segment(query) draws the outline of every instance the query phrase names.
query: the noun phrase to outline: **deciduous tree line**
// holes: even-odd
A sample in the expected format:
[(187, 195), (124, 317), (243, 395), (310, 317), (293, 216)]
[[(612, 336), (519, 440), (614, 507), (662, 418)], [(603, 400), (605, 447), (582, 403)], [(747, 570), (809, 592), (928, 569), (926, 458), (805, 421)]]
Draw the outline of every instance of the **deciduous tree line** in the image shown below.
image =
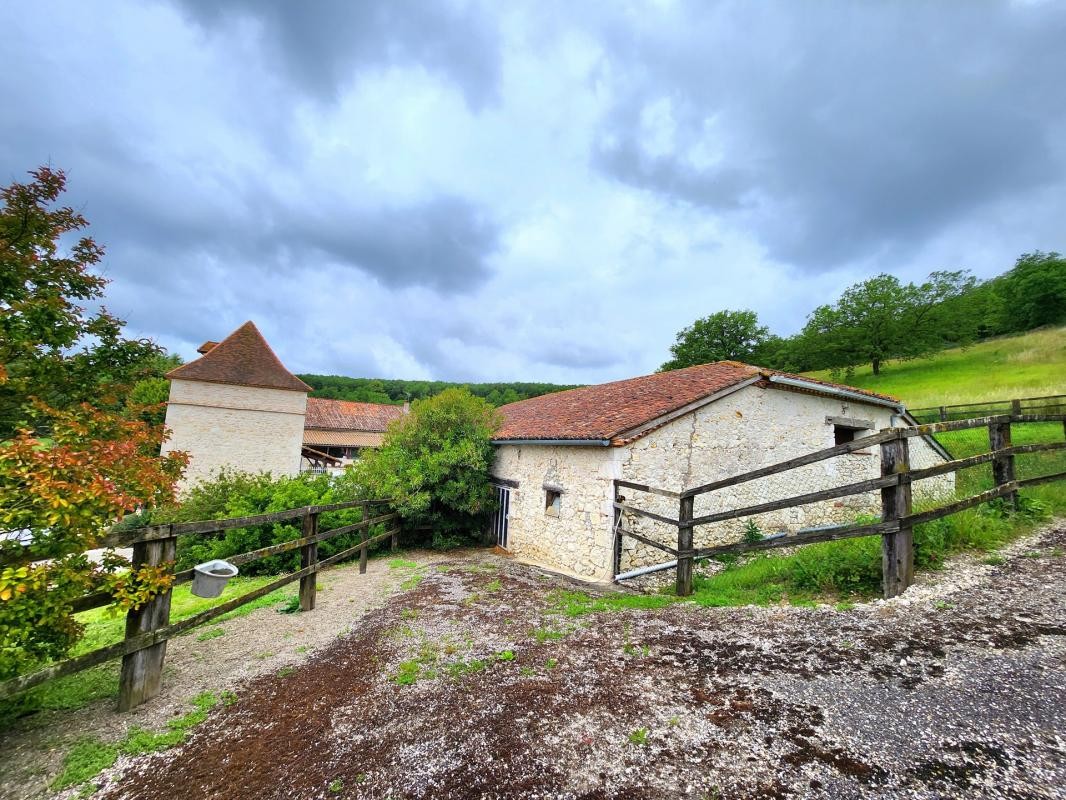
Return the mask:
[(966, 345), (980, 339), (1066, 322), (1066, 258), (1055, 252), (1023, 254), (1010, 271), (981, 283), (967, 271), (936, 271), (921, 283), (904, 283), (892, 275), (880, 274), (847, 288), (835, 303), (820, 306), (812, 311), (803, 330), (787, 339), (773, 334), (760, 323), (755, 312), (748, 310), (723, 310), (697, 320), (680, 331), (671, 350), (671, 359), (659, 368), (664, 371), (720, 360), (736, 360), (794, 372), (822, 369), (845, 370), (868, 363), (876, 376), (886, 360), (922, 357), (945, 348)]

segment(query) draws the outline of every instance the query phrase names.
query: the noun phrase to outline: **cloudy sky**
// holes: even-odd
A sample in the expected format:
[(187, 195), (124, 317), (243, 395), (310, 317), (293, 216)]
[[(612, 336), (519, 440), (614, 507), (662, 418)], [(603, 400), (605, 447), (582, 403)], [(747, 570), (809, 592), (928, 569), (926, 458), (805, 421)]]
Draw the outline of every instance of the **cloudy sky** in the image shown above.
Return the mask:
[(1066, 249), (1066, 2), (646, 2), (271, 0), (34, 3), (0, 2), (0, 178), (6, 184), (45, 162), (69, 172), (69, 202), (82, 210), (107, 250), (108, 306), (141, 334), (190, 359), (197, 345), (252, 318), (293, 371), (404, 378), (595, 382), (651, 372), (665, 359), (676, 332), (694, 319), (723, 308), (753, 308), (778, 334), (794, 333), (812, 308), (861, 278), (884, 271), (915, 280), (935, 269), (970, 269), (983, 278), (1004, 271), (1023, 251)]

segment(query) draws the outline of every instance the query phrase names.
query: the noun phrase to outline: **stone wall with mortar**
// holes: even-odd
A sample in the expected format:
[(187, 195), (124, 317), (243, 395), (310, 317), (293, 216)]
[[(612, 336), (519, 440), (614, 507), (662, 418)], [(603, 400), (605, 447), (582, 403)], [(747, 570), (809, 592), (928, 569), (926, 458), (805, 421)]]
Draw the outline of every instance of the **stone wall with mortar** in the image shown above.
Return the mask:
[[(508, 537), (508, 549), (521, 559), (589, 580), (607, 580), (611, 578), (612, 557), (613, 481), (618, 475), (621, 448), (593, 446), (502, 445), (497, 447), (493, 475), (519, 482), (519, 486), (511, 491)], [(562, 491), (557, 517), (546, 512), (546, 486)]]
[(274, 475), (295, 475), (299, 470), (307, 394), (293, 391), (191, 381), (172, 380), (165, 424), (171, 430), (171, 437), (162, 447), (164, 453), (179, 449), (190, 454), (190, 462), (178, 491), (211, 477), (224, 467), (253, 473), (268, 472)]
[[(890, 408), (778, 389), (749, 386), (674, 421), (627, 446), (621, 467), (623, 479), (667, 489), (681, 490), (763, 467), (834, 445), (834, 425), (826, 423), (826, 416), (870, 420), (872, 429), (855, 433), (857, 438), (892, 426), (894, 412)], [(859, 451), (696, 497), (694, 516), (715, 513), (877, 477), (880, 473), (879, 447)], [(880, 515), (880, 493), (873, 492), (750, 517), (764, 533), (845, 522), (864, 514)], [(693, 532), (697, 548), (740, 541), (747, 519), (700, 526)], [(622, 557), (622, 570), (669, 560), (669, 555), (626, 537)], [(676, 528), (628, 513), (624, 516), (626, 528), (676, 547)], [(622, 490), (631, 504), (675, 519), (678, 515), (678, 501), (632, 490)], [(915, 485), (915, 499), (953, 494), (955, 481), (951, 474), (926, 480)], [(911, 438), (911, 463), (915, 468), (937, 464), (943, 459), (921, 438)]]

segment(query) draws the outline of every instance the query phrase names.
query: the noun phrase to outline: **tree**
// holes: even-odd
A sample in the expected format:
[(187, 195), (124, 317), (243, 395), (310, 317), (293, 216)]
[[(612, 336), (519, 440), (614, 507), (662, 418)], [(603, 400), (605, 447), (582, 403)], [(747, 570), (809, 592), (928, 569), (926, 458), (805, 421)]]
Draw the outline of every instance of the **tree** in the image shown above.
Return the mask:
[(994, 291), (1001, 300), (1004, 332), (1023, 331), (1045, 325), (1066, 322), (1066, 258), (1055, 252), (1046, 253), (1035, 252), (1022, 255), (1010, 271), (991, 282)]
[[(45, 659), (63, 656), (82, 634), (73, 614), (72, 600), (88, 591), (107, 590), (116, 600), (116, 608), (137, 607), (171, 582), (165, 566), (131, 568), (127, 561), (108, 553), (101, 564), (90, 564), (84, 553), (98, 546), (101, 536), (126, 513), (173, 501), (175, 484), (187, 460), (182, 452), (159, 457), (162, 429), (141, 418), (143, 409), (124, 401), (133, 380), (160, 351), (152, 342), (124, 339), (121, 321), (103, 311), (90, 315), (78, 302), (101, 298), (106, 281), (90, 271), (104, 252), (90, 238), (81, 238), (63, 251), (63, 237), (87, 225), (83, 218), (68, 208), (52, 208), (65, 186), (64, 173), (44, 168), (32, 173), (34, 181), (0, 190), (3, 206), (0, 210), (0, 533), (0, 597), (0, 681)], [(10, 534), (30, 541), (28, 553)]]
[(678, 333), (675, 344), (670, 347), (672, 358), (661, 366), (659, 371), (666, 371), (723, 360), (748, 361), (769, 338), (769, 329), (759, 325), (756, 312), (748, 310), (735, 311), (723, 310), (698, 320)]
[(949, 344), (965, 344), (973, 338), (977, 320), (966, 312), (965, 306), (948, 303), (972, 290), (977, 283), (967, 271), (945, 272), (932, 272), (927, 281), (919, 285), (902, 283), (894, 276), (881, 274), (847, 288), (835, 305), (823, 305), (812, 312), (798, 342), (801, 357), (814, 367), (847, 368), (859, 363), (870, 363), (874, 374), (879, 374), (882, 363), (889, 358), (913, 358), (932, 353)]
[(434, 546), (445, 546), (476, 538), (484, 532), (495, 501), (488, 475), (495, 456), (491, 438), (501, 421), (498, 413), (490, 404), (462, 389), (452, 388), (430, 398), (413, 401), (410, 412), (390, 423), (380, 448), (366, 453), (355, 466), (357, 481), (376, 497), (397, 498), (396, 508), (410, 524), (431, 526)]
[(56, 409), (71, 409), (84, 402), (116, 408), (121, 405), (121, 391), (143, 373), (153, 357), (162, 352), (154, 343), (143, 339), (126, 339), (122, 334), (123, 322), (102, 309), (91, 314), (81, 303), (101, 299), (107, 280), (92, 271), (105, 253), (90, 237), (80, 237), (68, 248), (63, 248), (64, 239), (86, 227), (87, 221), (71, 208), (54, 206), (67, 185), (64, 172), (43, 167), (30, 173), (33, 181), (13, 184), (0, 191), (0, 379), (0, 440), (12, 436), (29, 419), (30, 397), (36, 397)]

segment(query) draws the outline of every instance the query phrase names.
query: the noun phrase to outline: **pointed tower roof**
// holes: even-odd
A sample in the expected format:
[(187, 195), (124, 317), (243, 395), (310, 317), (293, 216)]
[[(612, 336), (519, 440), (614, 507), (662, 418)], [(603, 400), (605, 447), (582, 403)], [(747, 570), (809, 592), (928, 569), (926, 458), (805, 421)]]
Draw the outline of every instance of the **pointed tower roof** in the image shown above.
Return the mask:
[(166, 378), (307, 392), (313, 389), (288, 371), (252, 322), (247, 321), (222, 341), (207, 350), (202, 357), (167, 372)]

